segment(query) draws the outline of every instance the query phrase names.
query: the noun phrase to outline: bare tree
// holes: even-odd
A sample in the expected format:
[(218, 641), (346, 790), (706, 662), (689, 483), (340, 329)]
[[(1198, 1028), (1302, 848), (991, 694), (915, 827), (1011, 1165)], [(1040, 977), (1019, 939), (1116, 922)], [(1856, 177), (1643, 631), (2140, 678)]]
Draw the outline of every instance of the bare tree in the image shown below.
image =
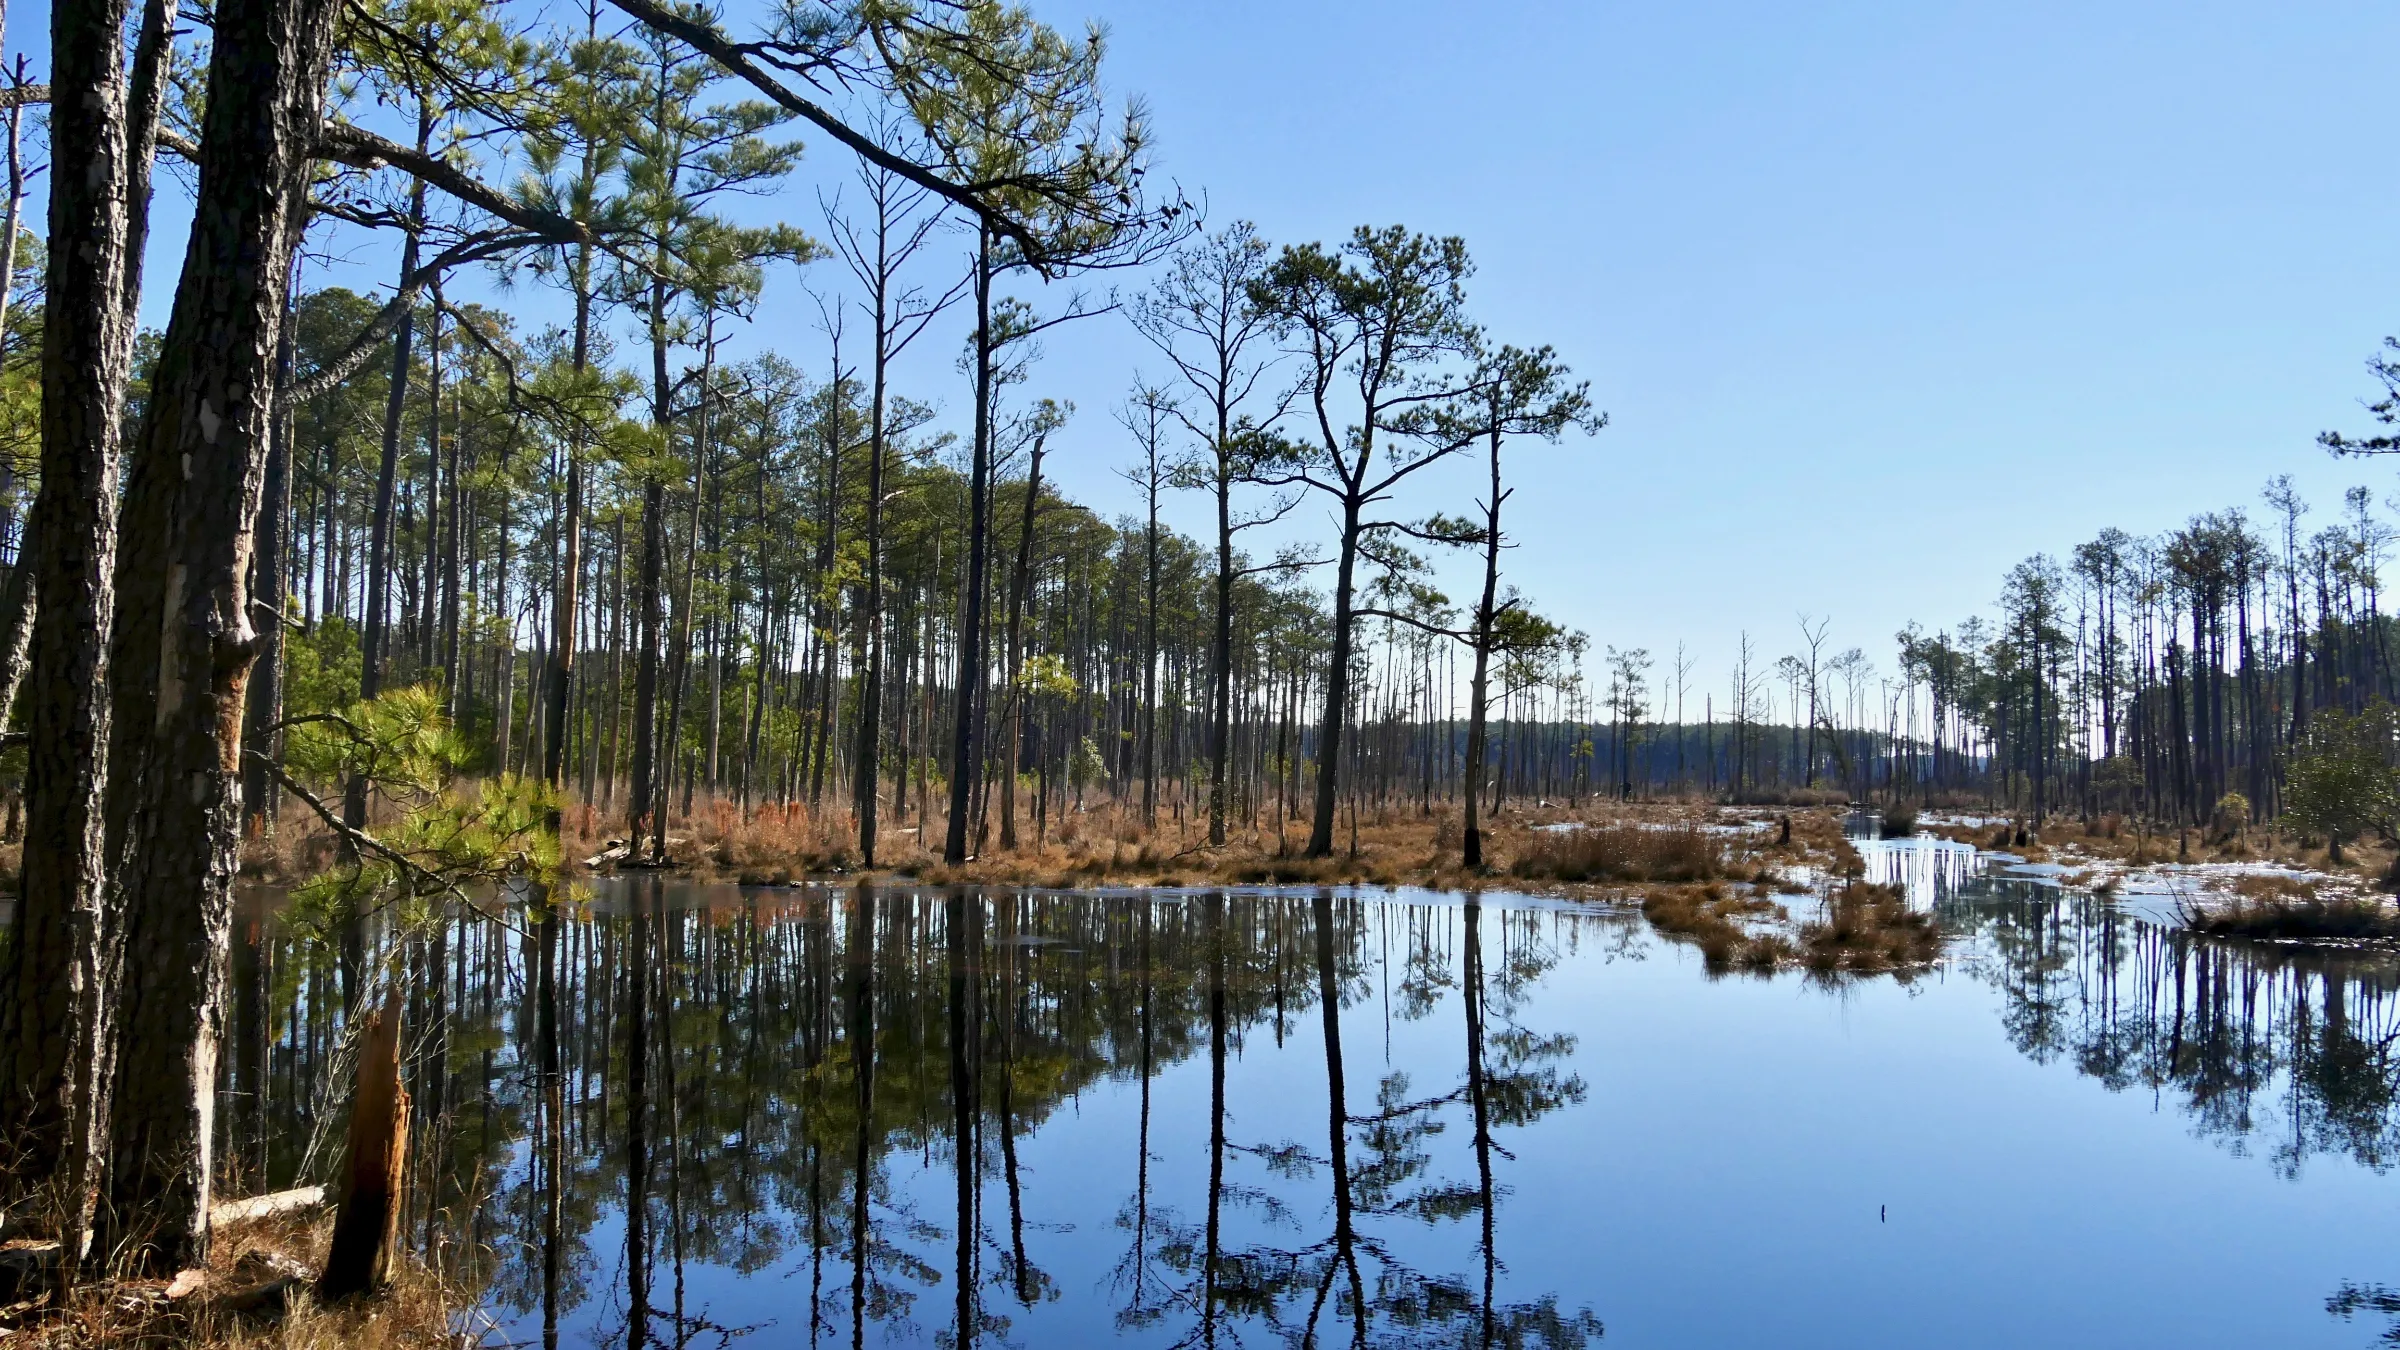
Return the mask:
[(1217, 557), (1208, 703), (1209, 842), (1224, 844), (1231, 708), (1233, 599), (1237, 579), (1236, 538), (1240, 532), (1281, 519), (1296, 499), (1282, 497), (1266, 509), (1245, 515), (1234, 510), (1233, 491), (1259, 470), (1257, 426), (1274, 423), (1286, 411), (1294, 391), (1278, 391), (1266, 382), (1279, 354), (1272, 348), (1279, 320), (1256, 294), (1275, 258), (1248, 221), (1192, 241), (1176, 254), (1166, 275), (1131, 307), (1133, 326), (1171, 361), (1183, 380), (1198, 396), (1198, 421), (1175, 404), (1172, 414), (1201, 442), (1201, 452), (1178, 466), (1178, 480), (1210, 491), (1215, 509)]

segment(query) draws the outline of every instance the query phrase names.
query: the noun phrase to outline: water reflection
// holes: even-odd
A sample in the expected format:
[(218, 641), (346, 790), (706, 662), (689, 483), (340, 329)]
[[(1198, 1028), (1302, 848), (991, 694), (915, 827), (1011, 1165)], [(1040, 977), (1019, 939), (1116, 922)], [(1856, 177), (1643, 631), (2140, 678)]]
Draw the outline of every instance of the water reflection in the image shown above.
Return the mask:
[[(480, 1286), (516, 1341), (688, 1346), (765, 1330), (814, 1342), (1030, 1344), (1106, 1297), (1116, 1333), (1146, 1344), (1213, 1345), (1257, 1340), (1580, 1347), (1602, 1332), (1597, 1316), (1556, 1291), (1514, 1288), (1502, 1255), (1511, 1181), (1506, 1139), (1583, 1098), (1570, 1036), (1538, 1029), (1529, 993), (1586, 931), (1623, 921), (1551, 911), (1239, 893), (1138, 900), (1054, 894), (707, 890), (644, 877), (608, 887), (587, 916), (553, 914), (533, 896), (516, 931), (459, 920), (387, 947), (409, 990), (421, 1166), (406, 1230), (431, 1259)], [(342, 1033), (330, 962), (286, 938), (254, 903), (237, 964), (239, 1043), (228, 1069), (226, 1125), (247, 1186), (280, 1186), (314, 1170)], [(1134, 1194), (1098, 1195), (1102, 1166), (1037, 1165), (1025, 1152), (1055, 1131), (1086, 1151), (1119, 1147), (1108, 1131), (1079, 1130), (1078, 1113), (1129, 1087)], [(1164, 1151), (1152, 1091), (1170, 1069), (1204, 1061), (1207, 1071), (1205, 1153)], [(1451, 1025), (1449, 1053), (1359, 1077), (1360, 1012), (1390, 1024)], [(1244, 1098), (1227, 1071), (1266, 1036), (1285, 1092)], [(1095, 1264), (1087, 1233), (1114, 1225), (1119, 1255)], [(1311, 1132), (1282, 1106), (1306, 1094), (1321, 1103)]]
[(1965, 896), (1971, 883), (1983, 879), (1989, 866), (1973, 846), (1929, 836), (1920, 835), (1896, 840), (1854, 839), (1865, 867), (1864, 880), (1881, 885), (1901, 886), (1912, 908), (1920, 909)]
[[(821, 1344), (1416, 1344), (1579, 1347), (1601, 1334), (1592, 1288), (1511, 1275), (1561, 1247), (1643, 1242), (1592, 1208), (1512, 1229), (1512, 1200), (1583, 1180), (1555, 1142), (1641, 1100), (1589, 1108), (1594, 1012), (1584, 995), (1619, 978), (1607, 963), (1670, 955), (1630, 916), (1425, 895), (1230, 892), (1172, 896), (888, 890), (750, 891), (642, 878), (605, 884), (588, 911), (553, 913), (531, 895), (510, 927), (460, 918), (381, 947), (408, 996), (418, 1173), (404, 1229), (430, 1259), (481, 1289), (512, 1343), (713, 1346), (756, 1332)], [(1961, 1037), (1997, 1021), (2014, 1055), (2147, 1100), (2250, 1170), (2296, 1179), (2318, 1159), (2384, 1172), (2400, 1147), (2400, 963), (2390, 957), (2197, 942), (2112, 906), (1914, 843), (1862, 846), (1871, 878), (1910, 886), (1953, 936), (1950, 976), (1906, 997), (1988, 1002)], [(221, 1129), (241, 1188), (319, 1178), (338, 1128), (343, 1032), (336, 962), (287, 936), (255, 895), (239, 928)], [(1773, 1085), (1758, 1109), (1799, 1108), (1883, 1129), (1858, 1094), (1877, 1065), (1849, 1059)], [(1757, 986), (1713, 983), (1644, 980), (1643, 1035), (1668, 1042)], [(2376, 1314), (2387, 1291), (2358, 1285), (2335, 1312)], [(1933, 1017), (1933, 1008), (1877, 1003), (1877, 1016)], [(1761, 991), (1829, 997), (1793, 978)]]
[(2203, 941), (2131, 916), (2104, 902), (1997, 879), (1986, 889), (2019, 888), (2042, 898), (1955, 901), (1940, 912), (1972, 971), (2003, 993), (2003, 1023), (2012, 1045), (2036, 1061), (2066, 1063), (2114, 1091), (2146, 1090), (2187, 1118), (2197, 1132), (2294, 1176), (2311, 1156), (2339, 1156), (2379, 1172), (2391, 1167), (2400, 1135), (2400, 1072), (2391, 1049), (2400, 1039), (2400, 963), (2389, 954)]

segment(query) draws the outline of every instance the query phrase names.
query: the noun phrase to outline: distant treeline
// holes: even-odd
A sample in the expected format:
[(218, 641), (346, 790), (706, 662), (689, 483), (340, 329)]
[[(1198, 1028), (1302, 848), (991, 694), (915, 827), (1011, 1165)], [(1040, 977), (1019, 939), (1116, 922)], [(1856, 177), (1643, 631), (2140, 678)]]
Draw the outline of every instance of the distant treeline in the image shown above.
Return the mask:
[(1970, 790), (2038, 816), (2051, 811), (2133, 811), (2161, 819), (2198, 822), (2230, 809), (2263, 820), (2282, 810), (2287, 764), (2325, 710), (2351, 713), (2400, 696), (2393, 617), (2379, 612), (2380, 568), (2393, 535), (2366, 487), (2348, 491), (2341, 520), (2312, 532), (2302, 524), (2310, 508), (2281, 476), (2262, 493), (2270, 514), (2261, 527), (2237, 509), (2205, 514), (2162, 534), (2141, 538), (2109, 528), (2063, 561), (2039, 554), (2015, 566), (2005, 581), (1995, 622), (1975, 618), (1928, 637), (1913, 625), (1898, 636), (1904, 676), (1893, 721), (1914, 730), (1901, 751), (1911, 765), (1896, 781), (1935, 790)]

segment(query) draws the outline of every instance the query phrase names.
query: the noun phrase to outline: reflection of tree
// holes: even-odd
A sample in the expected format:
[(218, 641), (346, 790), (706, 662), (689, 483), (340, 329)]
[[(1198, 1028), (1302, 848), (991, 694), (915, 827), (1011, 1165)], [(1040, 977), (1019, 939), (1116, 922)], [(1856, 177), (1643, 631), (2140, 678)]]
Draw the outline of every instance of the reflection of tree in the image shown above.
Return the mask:
[(2389, 1319), (2389, 1323), (2377, 1339), (2381, 1344), (2400, 1345), (2400, 1291), (2382, 1286), (2364, 1286), (2345, 1283), (2327, 1301), (2327, 1312), (2349, 1322), (2364, 1312)]
[(848, 959), (849, 1021), (846, 1047), (853, 1058), (852, 1073), (855, 1085), (850, 1219), (852, 1343), (854, 1348), (863, 1347), (874, 1263), (868, 1258), (873, 1235), (870, 1212), (874, 1139), (871, 1127), (875, 1114), (875, 1026), (874, 941), (876, 897), (872, 890), (862, 884), (854, 894), (849, 914), (850, 927), (845, 946)]
[[(1435, 973), (1423, 953), (1440, 949), (1428, 930), (1413, 931), (1406, 949), (1418, 988), (1459, 989), (1468, 1024), (1466, 1071), (1458, 1087), (1432, 1097), (1414, 1097), (1404, 1074), (1384, 1077), (1372, 1111), (1352, 1112), (1341, 1020), (1354, 982), (1341, 954), (1355, 920), (1327, 894), (1310, 904), (1307, 948), (1313, 959), (1327, 1110), (1324, 1144), (1232, 1145), (1225, 1139), (1220, 1019), (1212, 1018), (1212, 1095), (1207, 1219), (1194, 1229), (1142, 1209), (1167, 1235), (1159, 1246), (1161, 1264), (1184, 1281), (1161, 1280), (1155, 1298), (1128, 1311), (1120, 1325), (1151, 1325), (1173, 1310), (1192, 1318), (1180, 1345), (1214, 1346), (1234, 1326), (1262, 1325), (1290, 1343), (1404, 1344), (1431, 1341), (1483, 1346), (1580, 1346), (1600, 1331), (1589, 1312), (1561, 1312), (1554, 1295), (1516, 1304), (1498, 1299), (1496, 1126), (1527, 1124), (1582, 1097), (1583, 1085), (1557, 1068), (1572, 1048), (1571, 1038), (1534, 1036), (1512, 1026), (1491, 1037), (1480, 905), (1467, 907), (1465, 939), (1450, 967)], [(1396, 1241), (1407, 1229), (1477, 1218), (1480, 1278), (1428, 1274), (1399, 1259)], [(1256, 1214), (1273, 1232), (1296, 1233), (1302, 1226), (1283, 1197), (1321, 1186), (1331, 1231), (1305, 1246), (1264, 1242), (1226, 1249), (1221, 1215), (1229, 1203)], [(1471, 1175), (1445, 1179), (1435, 1145), (1459, 1112), (1467, 1114)], [(1246, 1184), (1228, 1179), (1228, 1155), (1260, 1163), (1270, 1185)], [(1545, 968), (1547, 959), (1516, 946), (1517, 989)], [(1212, 1008), (1221, 989), (1222, 960), (1210, 962)], [(1440, 1006), (1437, 994), (1413, 1005), (1421, 1016)]]
[[(1535, 927), (1573, 937), (1607, 921), (1504, 913), (1418, 905), (1227, 893), (1161, 902), (1050, 894), (739, 892), (639, 878), (611, 887), (589, 912), (528, 905), (521, 933), (459, 919), (405, 961), (420, 1032), (410, 1064), (420, 1102), (420, 1205), (411, 1226), (545, 1343), (712, 1345), (742, 1334), (699, 1303), (696, 1265), (792, 1281), (778, 1335), (878, 1340), (1008, 1344), (1016, 1310), (1078, 1293), (1045, 1273), (1044, 1180), (1021, 1161), (1018, 1147), (1092, 1084), (1118, 1079), (1140, 1095), (1134, 1191), (1122, 1214), (1129, 1248), (1116, 1268), (1124, 1331), (1208, 1347), (1340, 1327), (1357, 1343), (1434, 1338), (1473, 1344), (1571, 1344), (1597, 1330), (1589, 1316), (1506, 1302), (1494, 1235), (1506, 1189), (1500, 1131), (1539, 1120), (1583, 1091), (1560, 1067), (1573, 1045), (1517, 1026), (1514, 1005), (1557, 958)], [(327, 961), (261, 922), (238, 959), (227, 1120), (257, 1185), (291, 1184), (319, 1118), (317, 1087), (339, 1073), (340, 1011)], [(1226, 1073), (1250, 1034), (1305, 1038), (1312, 1002), (1325, 1065), (1325, 1133), (1307, 1146), (1238, 1140)], [(1346, 1013), (1377, 996), (1376, 961), (1388, 954), (1387, 1016), (1424, 1020), (1457, 997), (1470, 1025), (1464, 1074), (1426, 1093), (1389, 1074), (1364, 1105), (1340, 1057)], [(1208, 1073), (1207, 1158), (1155, 1158), (1151, 1082), (1183, 1062)], [(1428, 1275), (1394, 1258), (1402, 1234), (1474, 1223), (1476, 1275)], [(1207, 1186), (1187, 1215), (1157, 1201), (1154, 1186), (1171, 1169)], [(1298, 1241), (1306, 1208), (1331, 1203), (1333, 1231)], [(918, 1302), (948, 1282), (946, 1308), (917, 1325)], [(1077, 1204), (1075, 1177), (1048, 1204)], [(943, 1201), (921, 1182), (944, 1172)]]
[(2312, 1155), (2335, 1154), (2383, 1171), (2400, 1153), (2400, 1070), (2392, 1050), (2400, 1038), (2400, 963), (2387, 953), (2346, 953), (2202, 940), (2125, 916), (2105, 904), (2052, 894), (2043, 898), (1954, 908), (1947, 916), (1952, 930), (1969, 929), (1980, 938), (1978, 972), (2002, 994), (2002, 1020), (2018, 1049), (2037, 1059), (2065, 1058), (2112, 1090), (2148, 1089), (2189, 1119), (2197, 1131), (2244, 1153), (2260, 1147), (2280, 1172), (2295, 1175)]

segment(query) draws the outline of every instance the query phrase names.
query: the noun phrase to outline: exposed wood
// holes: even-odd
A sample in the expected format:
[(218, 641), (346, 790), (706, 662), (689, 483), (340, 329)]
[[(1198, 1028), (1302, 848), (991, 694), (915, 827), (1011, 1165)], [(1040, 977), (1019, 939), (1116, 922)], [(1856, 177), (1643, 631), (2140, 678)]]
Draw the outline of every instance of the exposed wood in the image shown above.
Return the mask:
[(220, 1202), (212, 1206), (209, 1217), (212, 1227), (220, 1229), (236, 1224), (313, 1211), (324, 1207), (329, 1199), (324, 1186), (308, 1186), (256, 1196)]
[(316, 1285), (317, 1297), (326, 1301), (382, 1288), (388, 1278), (390, 1260), (397, 1240), (406, 1179), (410, 1101), (400, 1079), (401, 990), (395, 986), (382, 1010), (369, 1015), (359, 1050), (357, 1077), (338, 1184), (343, 1188), (325, 1268)]

